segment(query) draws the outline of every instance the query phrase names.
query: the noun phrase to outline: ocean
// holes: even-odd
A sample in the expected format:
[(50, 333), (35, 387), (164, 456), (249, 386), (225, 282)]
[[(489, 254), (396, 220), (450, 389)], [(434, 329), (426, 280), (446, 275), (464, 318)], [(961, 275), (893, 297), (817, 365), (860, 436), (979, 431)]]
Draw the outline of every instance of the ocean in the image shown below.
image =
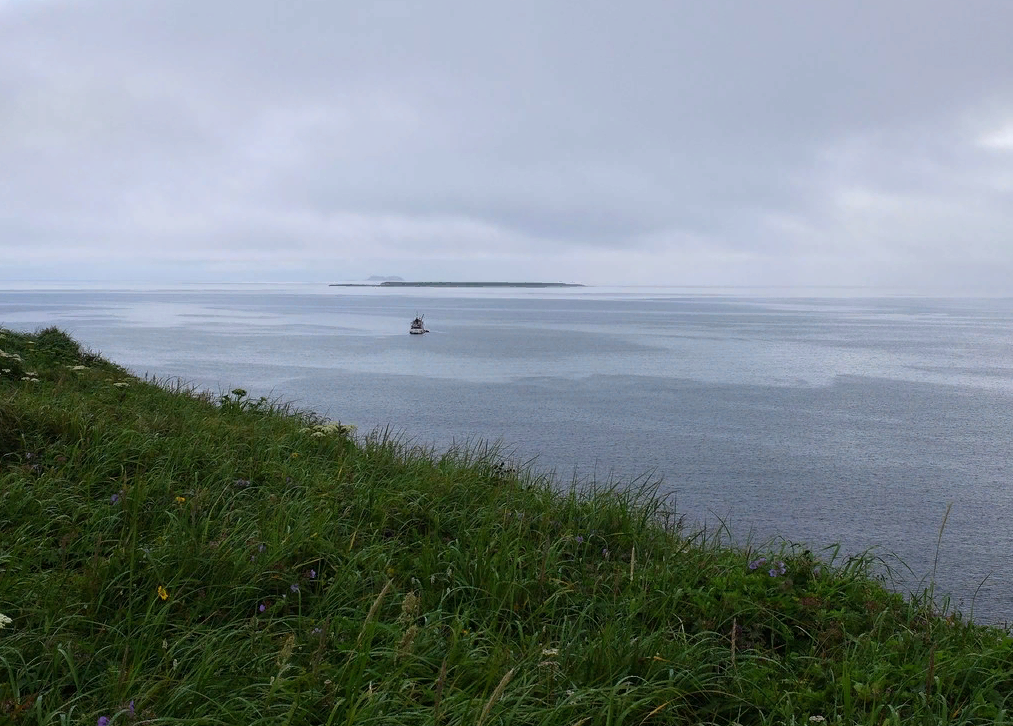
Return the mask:
[[(935, 566), (936, 591), (980, 622), (1013, 622), (1013, 299), (939, 299), (851, 290), (767, 290), (640, 288), (494, 289), (345, 288), (292, 284), (90, 289), (86, 286), (21, 285), (0, 290), (0, 325), (24, 331), (55, 324), (92, 349), (140, 375), (175, 378), (218, 392), (238, 387), (357, 425), (361, 433), (387, 426), (408, 440), (437, 449), (497, 441), (508, 459), (556, 474), (561, 486), (593, 480), (635, 487), (651, 480), (689, 526), (723, 527), (738, 543), (793, 542), (818, 550), (837, 543), (844, 554), (873, 549), (901, 578), (901, 590), (926, 586)], [(408, 336), (407, 326), (416, 313), (424, 314), (430, 335)], [(946, 508), (951, 510), (937, 550)]]

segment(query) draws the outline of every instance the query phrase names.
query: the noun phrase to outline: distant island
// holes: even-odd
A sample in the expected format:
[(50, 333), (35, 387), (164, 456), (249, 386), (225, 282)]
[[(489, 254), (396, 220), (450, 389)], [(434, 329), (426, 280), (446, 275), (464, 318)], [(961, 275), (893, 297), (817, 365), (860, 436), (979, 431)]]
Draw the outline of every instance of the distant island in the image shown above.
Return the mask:
[(371, 282), (404, 282), (404, 279), (398, 276), (392, 276), (372, 275), (366, 279)]
[[(454, 288), (476, 288), (505, 287), (518, 288), (583, 287), (585, 285), (574, 283), (534, 282), (478, 282), (474, 281), (456, 282), (432, 281), (406, 281), (399, 279), (386, 279), (374, 285), (368, 285), (361, 283), (333, 283), (329, 286), (348, 287), (360, 287), (364, 286), (385, 287), (431, 287)], [(377, 279), (371, 277), (370, 280)]]

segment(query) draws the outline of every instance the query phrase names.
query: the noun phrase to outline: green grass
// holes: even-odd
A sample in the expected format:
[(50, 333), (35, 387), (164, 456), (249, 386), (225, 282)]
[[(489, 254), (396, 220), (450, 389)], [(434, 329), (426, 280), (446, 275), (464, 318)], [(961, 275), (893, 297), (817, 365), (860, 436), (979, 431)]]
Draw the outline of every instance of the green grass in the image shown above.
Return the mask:
[(239, 391), (217, 398), (164, 382), (144, 381), (88, 352), (56, 328), (34, 334), (0, 333), (0, 462), (0, 612), (12, 620), (0, 632), (0, 724), (95, 724), (104, 715), (114, 724), (700, 724), (810, 724), (816, 716), (832, 724), (1004, 723), (1013, 711), (1013, 639), (1002, 629), (973, 624), (921, 597), (905, 599), (884, 587), (871, 556), (837, 559), (788, 545), (765, 552), (736, 549), (715, 536), (682, 530), (649, 487), (573, 491), (508, 467), (490, 449), (436, 453), (382, 433), (364, 436)]

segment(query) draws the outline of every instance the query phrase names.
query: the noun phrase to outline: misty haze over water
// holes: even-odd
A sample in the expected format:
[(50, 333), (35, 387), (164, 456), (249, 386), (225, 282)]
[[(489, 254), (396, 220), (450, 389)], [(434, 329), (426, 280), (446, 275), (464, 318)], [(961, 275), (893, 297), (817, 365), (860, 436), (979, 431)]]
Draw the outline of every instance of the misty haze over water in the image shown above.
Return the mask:
[[(264, 285), (137, 290), (19, 289), (0, 294), (0, 325), (25, 330), (56, 324), (93, 349), (140, 375), (173, 376), (216, 391), (241, 386), (254, 395), (277, 397), (367, 430), (389, 425), (418, 442), (440, 448), (475, 439), (502, 441), (514, 458), (562, 476), (632, 479), (653, 472), (689, 523), (725, 521), (738, 540), (780, 537), (817, 548), (839, 541), (849, 553), (876, 546), (881, 554), (895, 553), (915, 572), (910, 587), (931, 572), (939, 528), (949, 503), (953, 505), (939, 552), (938, 587), (982, 621), (1013, 621), (1013, 507), (1011, 449), (1013, 435), (1013, 299), (934, 299), (919, 297), (848, 297), (846, 291), (765, 292), (766, 297), (719, 290), (697, 295), (671, 289), (593, 288), (570, 290), (391, 290)], [(407, 325), (417, 312), (424, 313), (430, 335), (408, 336)]]

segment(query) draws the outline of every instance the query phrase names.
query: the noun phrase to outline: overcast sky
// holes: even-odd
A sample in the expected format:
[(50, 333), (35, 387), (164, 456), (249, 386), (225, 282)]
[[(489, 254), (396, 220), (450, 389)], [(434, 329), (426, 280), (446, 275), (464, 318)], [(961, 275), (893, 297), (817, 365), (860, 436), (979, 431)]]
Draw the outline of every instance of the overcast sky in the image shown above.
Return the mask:
[(576, 2), (197, 0), (0, 0), (0, 281), (33, 279), (335, 281), (386, 273), (412, 279), (522, 279), (576, 281), (594, 284), (915, 286), (946, 291), (1013, 293), (1013, 1), (1006, 0), (688, 1)]

